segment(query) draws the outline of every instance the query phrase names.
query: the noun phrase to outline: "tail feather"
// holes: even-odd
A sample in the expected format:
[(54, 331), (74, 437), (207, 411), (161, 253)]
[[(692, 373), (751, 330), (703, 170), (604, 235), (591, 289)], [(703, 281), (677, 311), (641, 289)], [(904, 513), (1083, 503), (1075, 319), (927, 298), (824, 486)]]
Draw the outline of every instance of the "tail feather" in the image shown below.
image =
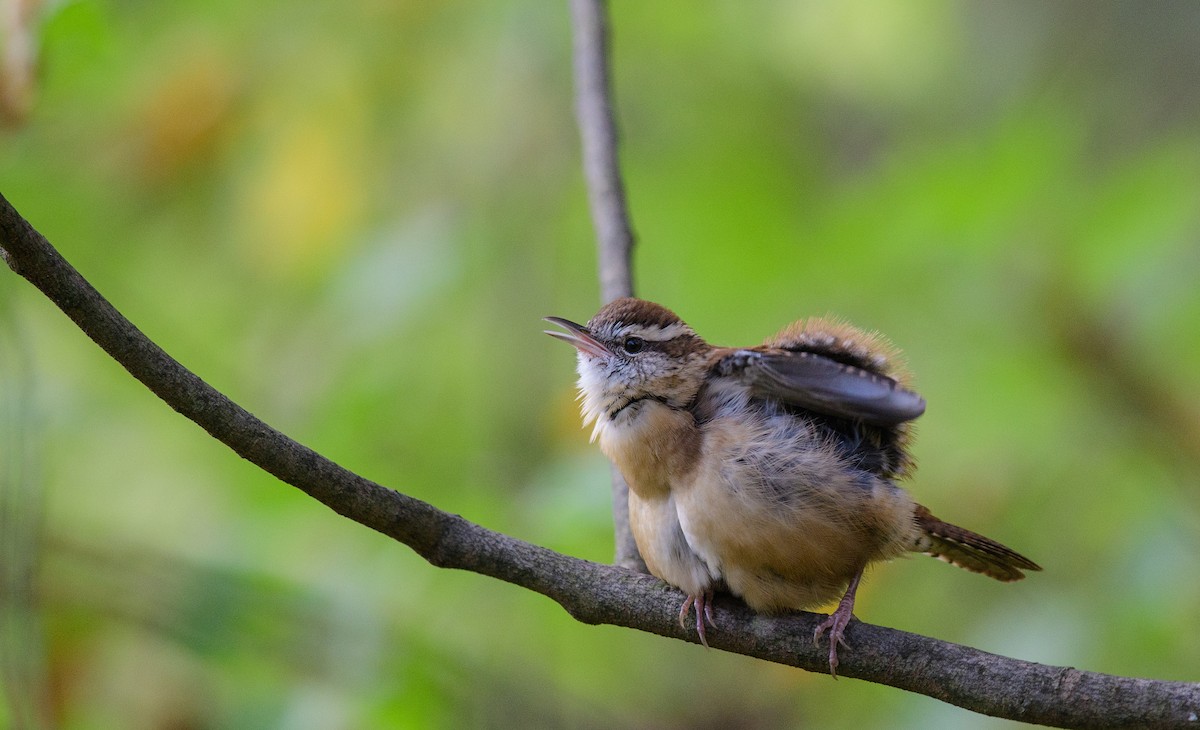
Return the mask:
[(918, 505), (913, 515), (920, 533), (913, 549), (970, 571), (980, 573), (1004, 582), (1016, 581), (1025, 578), (1023, 570), (1040, 571), (1041, 567), (1032, 561), (1002, 544), (976, 533), (943, 521), (932, 515), (926, 507)]

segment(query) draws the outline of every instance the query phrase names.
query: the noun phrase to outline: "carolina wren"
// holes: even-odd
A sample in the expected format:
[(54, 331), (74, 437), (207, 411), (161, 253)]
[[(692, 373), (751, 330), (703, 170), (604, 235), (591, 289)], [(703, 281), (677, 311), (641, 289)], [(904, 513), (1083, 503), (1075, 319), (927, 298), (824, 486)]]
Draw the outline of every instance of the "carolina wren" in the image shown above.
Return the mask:
[(678, 615), (682, 626), (695, 607), (698, 638), (707, 646), (705, 626), (715, 627), (710, 603), (715, 590), (728, 590), (760, 613), (812, 608), (842, 596), (836, 610), (815, 630), (815, 643), (828, 631), (830, 673), (836, 676), (838, 647), (853, 613), (855, 593), (867, 565), (917, 551), (1001, 581), (1014, 581), (1040, 566), (1002, 544), (936, 518), (895, 483), (912, 472), (910, 422), (925, 411), (925, 401), (910, 389), (897, 351), (881, 337), (840, 322), (817, 318), (795, 322), (761, 345), (742, 349), (710, 346), (669, 309), (647, 301), (624, 297), (604, 306), (585, 326), (557, 317), (545, 318), (567, 330), (546, 332), (576, 347), (583, 418), (628, 483), (631, 530), (649, 572), (687, 593)]

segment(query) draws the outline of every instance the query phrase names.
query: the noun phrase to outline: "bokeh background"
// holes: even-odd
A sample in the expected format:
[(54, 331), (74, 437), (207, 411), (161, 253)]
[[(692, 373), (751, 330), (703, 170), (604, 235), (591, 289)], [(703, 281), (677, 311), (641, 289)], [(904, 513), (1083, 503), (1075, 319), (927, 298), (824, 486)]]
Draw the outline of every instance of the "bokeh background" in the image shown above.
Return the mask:
[[(622, 155), (636, 231), (638, 293), (671, 306), (716, 344), (752, 344), (802, 315), (834, 313), (887, 333), (904, 349), (930, 407), (921, 421), (913, 493), (939, 515), (1005, 541), (1044, 564), (1045, 572), (1006, 586), (918, 557), (873, 570), (859, 597), (860, 618), (1010, 656), (1124, 675), (1196, 681), (1200, 655), (1200, 113), (1200, 5), (1193, 2), (726, 1), (687, 5), (619, 1), (611, 8)], [(274, 426), (364, 475), (490, 527), (574, 555), (606, 562), (611, 556), (607, 465), (578, 424), (570, 349), (541, 334), (543, 314), (586, 320), (600, 303), (572, 106), (569, 16), (564, 2), (234, 1), (6, 0), (0, 189), (115, 305), (182, 362)], [(820, 676), (632, 631), (580, 625), (544, 597), (476, 575), (433, 569), (403, 547), (345, 520), (237, 458), (135, 383), (23, 280), (0, 270), (0, 726), (90, 728), (656, 727), (999, 728), (1009, 724), (886, 687)]]

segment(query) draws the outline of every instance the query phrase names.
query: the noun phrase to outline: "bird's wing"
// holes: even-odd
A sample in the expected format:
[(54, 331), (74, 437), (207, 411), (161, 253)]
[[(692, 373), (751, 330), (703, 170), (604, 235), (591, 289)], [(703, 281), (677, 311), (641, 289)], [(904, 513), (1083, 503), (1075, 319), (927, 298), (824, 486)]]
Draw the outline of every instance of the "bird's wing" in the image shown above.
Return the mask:
[(889, 427), (917, 418), (925, 411), (925, 401), (919, 395), (901, 386), (891, 378), (811, 352), (771, 348), (766, 350), (736, 350), (722, 358), (716, 366), (719, 375), (736, 378), (748, 386), (755, 396), (781, 401), (826, 415), (860, 420), (871, 425)]

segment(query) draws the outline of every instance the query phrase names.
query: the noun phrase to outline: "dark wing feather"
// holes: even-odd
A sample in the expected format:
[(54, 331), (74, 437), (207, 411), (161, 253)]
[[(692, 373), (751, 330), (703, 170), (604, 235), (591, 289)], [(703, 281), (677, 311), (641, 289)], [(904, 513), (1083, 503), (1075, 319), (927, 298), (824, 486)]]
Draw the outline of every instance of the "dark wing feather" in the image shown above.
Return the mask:
[(724, 358), (716, 367), (721, 374), (737, 377), (747, 384), (755, 396), (782, 401), (825, 415), (859, 420), (870, 425), (889, 427), (917, 418), (925, 411), (925, 401), (917, 394), (902, 387), (893, 379), (810, 352), (771, 349), (767, 351), (739, 350)]

